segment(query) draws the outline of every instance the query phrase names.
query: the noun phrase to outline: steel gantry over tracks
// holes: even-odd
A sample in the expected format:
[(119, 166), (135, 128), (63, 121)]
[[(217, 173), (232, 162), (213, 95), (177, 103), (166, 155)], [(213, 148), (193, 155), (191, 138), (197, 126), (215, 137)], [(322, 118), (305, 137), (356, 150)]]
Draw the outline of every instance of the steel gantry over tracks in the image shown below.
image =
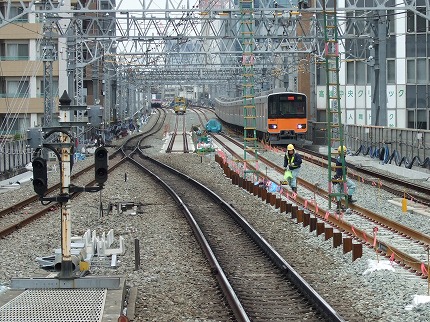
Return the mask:
[[(73, 99), (76, 92), (82, 98), (82, 68), (89, 65), (96, 71), (100, 65), (105, 72), (103, 80), (107, 82), (118, 74), (125, 76), (138, 92), (151, 86), (184, 83), (209, 85), (222, 90), (242, 84), (242, 58), (245, 51), (241, 30), (242, 24), (240, 1), (217, 0), (193, 2), (182, 0), (156, 1), (141, 1), (133, 3), (134, 8), (124, 8), (123, 1), (100, 0), (56, 1), (3, 1), (5, 10), (0, 11), (0, 29), (21, 25), (27, 28), (45, 18), (49, 18), (49, 28), (45, 24), (45, 36), (40, 26), (40, 35), (49, 38), (54, 32), (57, 36), (58, 50), (68, 51), (58, 56), (67, 57), (69, 74), (74, 73), (73, 82), (68, 91)], [(273, 83), (278, 76), (298, 74), (297, 67), (303, 68), (317, 61), (325, 61), (325, 37), (324, 12), (331, 10), (334, 2), (312, 0), (295, 2), (291, 1), (256, 0), (251, 1), (254, 7), (253, 16), (254, 23), (253, 72), (259, 82)], [(377, 20), (376, 14), (409, 12), (424, 20), (430, 20), (430, 4), (427, 0), (422, 2), (401, 0), (394, 3), (388, 0), (354, 1), (336, 1), (339, 52), (343, 59), (366, 61), (369, 56), (369, 45), (376, 49), (388, 23), (383, 19)], [(382, 123), (386, 113), (375, 106), (372, 116)], [(380, 109), (384, 108), (384, 90), (374, 91), (380, 99)], [(49, 60), (56, 56), (54, 52), (44, 56), (50, 71)], [(47, 110), (51, 109), (53, 104), (47, 99)], [(375, 73), (382, 73), (383, 69), (375, 69)], [(92, 76), (94, 81), (99, 77), (96, 73)], [(45, 95), (53, 92), (47, 87)], [(384, 58), (381, 51), (376, 57)], [(52, 86), (48, 77), (46, 84)], [(385, 15), (388, 20), (394, 15)], [(308, 65), (299, 62), (309, 61)]]

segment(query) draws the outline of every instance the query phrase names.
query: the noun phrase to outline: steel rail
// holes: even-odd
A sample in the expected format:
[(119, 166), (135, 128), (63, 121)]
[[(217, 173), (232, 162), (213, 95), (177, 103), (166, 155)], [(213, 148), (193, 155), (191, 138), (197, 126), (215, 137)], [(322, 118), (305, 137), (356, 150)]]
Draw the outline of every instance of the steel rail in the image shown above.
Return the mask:
[[(12, 212), (17, 211), (21, 209), (38, 200), (39, 200), (39, 195), (35, 195), (22, 201), (12, 206), (6, 208), (0, 211), (0, 218), (1, 218)], [(94, 168), (94, 164), (83, 169), (72, 175), (71, 174), (71, 179), (75, 179), (80, 176), (87, 172), (93, 168)], [(56, 189), (58, 191), (60, 187), (60, 183), (56, 183), (56, 184), (47, 189), (47, 195), (54, 193)]]
[(166, 153), (171, 153), (172, 151), (175, 140), (177, 134), (178, 128), (178, 118), (176, 115), (175, 122), (175, 127), (172, 135), (167, 148), (166, 151)]
[(186, 129), (186, 119), (184, 115), (183, 120), (183, 130), (182, 134), (183, 138), (183, 149), (184, 153), (189, 153), (188, 142), (187, 134)]
[[(226, 276), (214, 253), (204, 235), (186, 204), (182, 200), (171, 187), (158, 176), (130, 157), (129, 161), (159, 182), (163, 187), (176, 202), (181, 209), (190, 225), (197, 240), (205, 254), (211, 266), (212, 271), (216, 272), (215, 276), (232, 311), (235, 317), (239, 321), (250, 321), (250, 320), (238, 298)], [(145, 155), (139, 150), (138, 152), (140, 157), (151, 160), (161, 166), (162, 164)]]
[[(359, 206), (354, 204), (350, 204), (349, 208), (361, 213), (363, 217), (378, 223), (383, 226), (390, 227), (395, 232), (401, 235), (411, 237), (425, 247), (430, 248), (430, 236), (414, 230)], [(311, 203), (307, 203), (307, 210), (311, 212), (322, 220), (326, 222), (364, 244), (370, 245), (370, 241), (375, 237), (359, 229), (352, 226), (346, 222), (332, 214), (327, 215), (328, 210), (316, 206)], [(376, 239), (376, 244), (378, 251), (388, 257), (393, 256), (394, 261), (406, 268), (410, 268), (419, 275), (427, 277), (421, 269), (424, 263), (398, 249), (388, 244)], [(322, 197), (327, 199), (328, 193), (317, 185), (308, 182), (298, 177), (298, 182), (307, 189), (316, 193)], [(259, 159), (269, 166), (273, 168), (279, 173), (283, 173), (284, 169), (280, 167), (276, 164), (260, 156)], [(294, 201), (299, 205), (304, 206), (306, 199), (296, 194)], [(225, 146), (224, 147), (233, 155), (241, 161), (241, 156), (237, 154), (232, 150)], [(260, 176), (275, 182), (277, 181), (260, 172)], [(240, 143), (228, 137), (223, 136), (240, 147)], [(223, 143), (218, 140), (221, 145)]]
[(128, 138), (123, 142), (117, 145), (110, 146), (118, 149), (109, 156), (114, 156), (118, 154), (125, 154), (123, 150), (130, 146), (129, 142), (133, 140), (138, 136), (145, 137), (149, 136), (161, 130), (163, 124), (166, 118), (166, 113), (165, 109), (159, 108), (161, 109), (155, 109), (156, 113), (153, 115), (156, 116), (155, 120), (155, 124), (154, 124), (146, 130), (142, 132), (135, 136), (132, 136)]
[[(358, 178), (363, 183), (372, 184), (373, 180), (367, 179), (356, 173), (361, 173), (393, 184), (392, 186), (386, 185), (385, 184), (381, 185), (381, 189), (400, 196), (404, 196), (404, 190), (401, 190), (397, 187), (401, 187), (409, 189), (408, 194), (409, 195), (419, 202), (430, 206), (430, 187), (425, 186), (403, 180), (397, 177), (394, 177), (387, 174), (383, 174), (357, 166), (347, 161), (347, 167), (354, 171), (348, 171), (347, 176), (354, 179)], [(307, 161), (328, 168), (328, 163), (327, 156), (308, 149), (302, 149), (305, 153), (301, 156)], [(308, 154), (317, 158), (309, 157), (305, 154)], [(420, 193), (414, 192), (415, 191), (420, 191)], [(333, 163), (335, 160), (331, 159)]]
[[(343, 321), (345, 320), (317, 293), (276, 251), (232, 206), (203, 184), (161, 162), (144, 155), (140, 150), (141, 157), (145, 158), (166, 169), (180, 176), (206, 193), (230, 215), (252, 239), (273, 262), (288, 278), (318, 309), (322, 313), (331, 321)], [(248, 321), (247, 316), (241, 316), (245, 313), (240, 302), (236, 303), (234, 299), (238, 296), (232, 294), (227, 297), (229, 303), (234, 300), (234, 311), (239, 314), (240, 322), (244, 318)], [(179, 199), (182, 207), (186, 208), (187, 216), (192, 217), (185, 205), (183, 205), (182, 200)], [(223, 273), (222, 282), (230, 285)], [(224, 285), (222, 289), (230, 290), (231, 286)], [(207, 242), (203, 242), (202, 247), (208, 247)], [(155, 177), (163, 184), (162, 180), (154, 174)], [(206, 240), (203, 235), (197, 239)], [(213, 254), (209, 249), (203, 251)], [(174, 199), (176, 194), (172, 191)], [(194, 219), (188, 219), (194, 222)], [(217, 260), (215, 258), (210, 260)]]
[[(20, 220), (14, 223), (0, 229), (0, 238), (3, 238), (13, 232), (27, 225), (33, 221), (54, 210), (60, 208), (61, 203), (57, 202), (52, 202), (43, 209)], [(108, 169), (108, 173), (110, 173), (123, 163), (126, 162), (124, 158), (118, 162), (114, 165)], [(37, 200), (39, 196), (35, 196), (28, 199), (20, 203), (25, 206)], [(82, 193), (80, 192), (75, 192), (70, 195), (70, 199), (74, 199)], [(94, 179), (85, 186), (91, 186), (97, 183)], [(87, 168), (91, 169), (94, 165), (86, 168), (81, 172), (85, 172), (89, 169)], [(16, 205), (5, 209), (8, 210), (13, 209)]]

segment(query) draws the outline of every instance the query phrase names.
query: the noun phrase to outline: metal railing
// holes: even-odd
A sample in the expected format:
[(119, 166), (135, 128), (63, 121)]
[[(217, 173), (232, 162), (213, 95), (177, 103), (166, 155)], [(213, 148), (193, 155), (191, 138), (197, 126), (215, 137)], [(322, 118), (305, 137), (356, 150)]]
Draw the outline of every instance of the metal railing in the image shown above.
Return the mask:
[(27, 61), (29, 60), (29, 56), (0, 56), (0, 60), (3, 61)]
[(347, 146), (351, 151), (379, 158), (382, 162), (390, 163), (394, 160), (395, 163), (399, 163), (405, 157), (404, 162), (406, 166), (415, 159), (415, 166), (424, 166), (429, 167), (430, 163), (430, 131), (424, 130), (375, 126), (345, 125), (345, 141)]

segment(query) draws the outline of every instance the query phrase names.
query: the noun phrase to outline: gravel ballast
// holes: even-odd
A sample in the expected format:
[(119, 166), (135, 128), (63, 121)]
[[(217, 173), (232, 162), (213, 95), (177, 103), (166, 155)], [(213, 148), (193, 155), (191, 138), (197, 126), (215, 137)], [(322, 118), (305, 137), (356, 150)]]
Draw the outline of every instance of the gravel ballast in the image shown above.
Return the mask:
[[(342, 247), (333, 248), (331, 240), (325, 241), (323, 236), (317, 236), (285, 215), (244, 190), (231, 184), (231, 180), (227, 179), (211, 153), (202, 158), (194, 154), (163, 154), (162, 150), (165, 140), (160, 133), (144, 151), (207, 185), (239, 211), (292, 266), (297, 268), (307, 281), (330, 302), (344, 301), (340, 307), (351, 307), (358, 313), (356, 321), (379, 321), (430, 321), (430, 304), (413, 305), (415, 295), (423, 296), (422, 300), (426, 300), (428, 293), (428, 281), (417, 277), (398, 266), (390, 266), (388, 259), (377, 257), (373, 250), (363, 246), (363, 257), (353, 262), (350, 254), (343, 254)], [(137, 226), (131, 218), (126, 219), (116, 216), (98, 218), (99, 194), (84, 193), (72, 205), (72, 235), (81, 235), (88, 229), (103, 232), (113, 228), (116, 236), (120, 234), (126, 239), (127, 254), (119, 257), (120, 265), (115, 269), (100, 267), (99, 273), (125, 276), (129, 285), (146, 291), (139, 296), (137, 305), (146, 306), (146, 312), (141, 312), (141, 321), (186, 321), (199, 320), (197, 302), (196, 311), (185, 316), (174, 303), (155, 309), (164, 300), (158, 296), (164, 292), (178, 292), (178, 288), (171, 287), (178, 275), (173, 271), (146, 272), (143, 276), (134, 269), (132, 250), (134, 238), (139, 235), (141, 246), (146, 247), (141, 265), (157, 265), (158, 256), (151, 256), (151, 244), (164, 243), (166, 254), (172, 262), (182, 262), (184, 249), (199, 262), (200, 253), (192, 248), (191, 236), (174, 235), (175, 226), (163, 226), (163, 215), (172, 213), (172, 208), (164, 209), (162, 199), (168, 197), (150, 183), (136, 176), (133, 167), (127, 170), (129, 179), (124, 186), (124, 173), (117, 172), (109, 178), (102, 195), (104, 202), (130, 201), (144, 198), (147, 210), (153, 215), (143, 218)], [(0, 267), (0, 283), (7, 286), (12, 277), (40, 276), (47, 273), (38, 267), (34, 257), (49, 255), (60, 243), (60, 214), (57, 208), (52, 213), (21, 229), (0, 241), (1, 254), (8, 264)], [(391, 194), (357, 182), (356, 197), (359, 205), (389, 216), (403, 224), (426, 233), (430, 232), (429, 218), (418, 214), (403, 213), (388, 203), (380, 201), (394, 198)], [(30, 181), (12, 192), (0, 194), (0, 202), (5, 207), (34, 194)], [(309, 182), (319, 182), (326, 176), (326, 170), (305, 161), (300, 176)], [(393, 269), (368, 271), (377, 259)], [(282, 165), (282, 155), (265, 152), (265, 157)], [(183, 292), (183, 301), (197, 301), (199, 295)], [(92, 162), (92, 158), (76, 163), (74, 171)], [(168, 283), (157, 283), (157, 276), (162, 276)], [(175, 115), (170, 115), (166, 121), (173, 123)], [(53, 182), (59, 173), (50, 173)], [(151, 319), (143, 318), (144, 314), (149, 315)], [(327, 183), (321, 182), (322, 187)]]

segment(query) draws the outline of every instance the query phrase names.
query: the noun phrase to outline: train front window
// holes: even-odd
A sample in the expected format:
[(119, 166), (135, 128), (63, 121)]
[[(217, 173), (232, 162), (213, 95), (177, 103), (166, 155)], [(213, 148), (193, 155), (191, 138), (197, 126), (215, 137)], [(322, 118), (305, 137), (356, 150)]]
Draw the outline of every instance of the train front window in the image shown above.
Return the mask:
[(296, 94), (281, 94), (279, 95), (273, 95), (269, 96), (268, 101), (268, 118), (282, 118), (284, 117), (289, 118), (293, 117), (296, 118), (306, 118), (306, 100), (305, 96)]

